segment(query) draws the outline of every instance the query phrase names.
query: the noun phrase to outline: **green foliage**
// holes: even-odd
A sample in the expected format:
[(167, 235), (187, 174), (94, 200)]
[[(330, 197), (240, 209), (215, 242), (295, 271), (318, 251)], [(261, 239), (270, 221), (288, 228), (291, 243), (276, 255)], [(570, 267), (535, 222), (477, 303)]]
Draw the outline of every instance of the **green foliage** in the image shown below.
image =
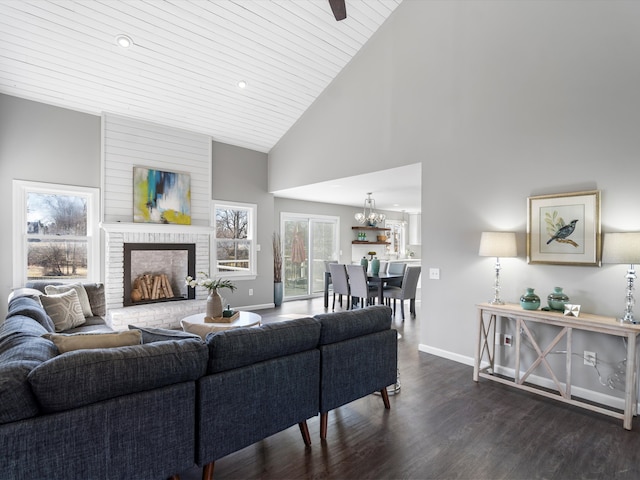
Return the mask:
[(236, 288), (235, 284), (232, 281), (224, 279), (210, 279), (208, 273), (202, 272), (198, 272), (199, 278), (195, 279), (189, 275), (185, 279), (185, 283), (189, 286), (193, 288), (200, 286), (206, 288), (210, 291), (224, 288), (228, 288), (233, 292)]
[(545, 215), (546, 230), (549, 237), (553, 237), (558, 230), (566, 225), (562, 217), (558, 217), (558, 211), (554, 210), (552, 214), (548, 212)]

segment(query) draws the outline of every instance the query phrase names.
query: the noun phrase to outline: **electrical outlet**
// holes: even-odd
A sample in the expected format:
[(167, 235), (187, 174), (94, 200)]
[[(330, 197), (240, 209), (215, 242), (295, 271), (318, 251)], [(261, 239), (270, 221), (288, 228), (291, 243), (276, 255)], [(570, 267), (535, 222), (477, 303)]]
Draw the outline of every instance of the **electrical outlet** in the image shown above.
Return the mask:
[(596, 352), (584, 351), (583, 356), (584, 365), (595, 366), (597, 362)]
[(435, 280), (439, 280), (440, 278), (440, 269), (438, 268), (430, 268), (429, 271), (429, 278)]

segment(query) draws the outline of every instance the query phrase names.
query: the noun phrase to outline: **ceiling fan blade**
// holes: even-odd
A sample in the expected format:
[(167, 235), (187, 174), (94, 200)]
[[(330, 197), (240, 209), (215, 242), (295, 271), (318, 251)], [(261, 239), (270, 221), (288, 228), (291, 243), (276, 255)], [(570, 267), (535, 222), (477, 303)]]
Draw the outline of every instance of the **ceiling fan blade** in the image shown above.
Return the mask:
[(338, 21), (345, 19), (347, 17), (346, 10), (345, 0), (328, 0), (334, 15), (335, 19)]

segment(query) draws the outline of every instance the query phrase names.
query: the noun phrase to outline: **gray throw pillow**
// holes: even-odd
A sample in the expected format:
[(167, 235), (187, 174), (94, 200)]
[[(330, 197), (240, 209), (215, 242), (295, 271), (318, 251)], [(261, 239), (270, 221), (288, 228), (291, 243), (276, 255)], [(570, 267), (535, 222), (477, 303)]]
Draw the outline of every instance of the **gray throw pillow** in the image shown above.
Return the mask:
[(95, 315), (92, 312), (91, 307), (88, 296), (85, 289), (83, 285), (79, 283), (73, 283), (75, 284), (53, 285), (49, 285), (45, 286), (45, 294), (57, 294), (66, 292), (70, 290), (75, 290), (78, 296), (79, 301), (81, 306), (84, 317), (90, 317)]
[(64, 293), (49, 295), (43, 295), (39, 298), (45, 310), (54, 323), (56, 332), (59, 332), (74, 328), (85, 323), (85, 318), (76, 291), (72, 289)]

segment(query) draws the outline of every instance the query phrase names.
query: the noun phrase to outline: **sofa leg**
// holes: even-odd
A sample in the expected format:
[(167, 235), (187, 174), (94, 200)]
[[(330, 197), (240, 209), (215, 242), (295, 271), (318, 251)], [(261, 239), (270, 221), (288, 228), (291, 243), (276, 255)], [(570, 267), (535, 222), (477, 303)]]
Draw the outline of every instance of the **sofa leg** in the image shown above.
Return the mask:
[(215, 462), (211, 462), (205, 465), (204, 465), (203, 469), (202, 480), (213, 480), (214, 468), (214, 466)]
[(386, 388), (384, 388), (380, 391), (383, 402), (386, 409), (390, 409), (390, 404), (389, 399), (388, 392)]
[(320, 437), (322, 440), (326, 440), (327, 433), (328, 419), (328, 412), (324, 412), (326, 413), (321, 413), (320, 426)]
[(311, 439), (306, 420), (298, 424), (305, 444), (306, 446), (310, 446), (311, 444)]

